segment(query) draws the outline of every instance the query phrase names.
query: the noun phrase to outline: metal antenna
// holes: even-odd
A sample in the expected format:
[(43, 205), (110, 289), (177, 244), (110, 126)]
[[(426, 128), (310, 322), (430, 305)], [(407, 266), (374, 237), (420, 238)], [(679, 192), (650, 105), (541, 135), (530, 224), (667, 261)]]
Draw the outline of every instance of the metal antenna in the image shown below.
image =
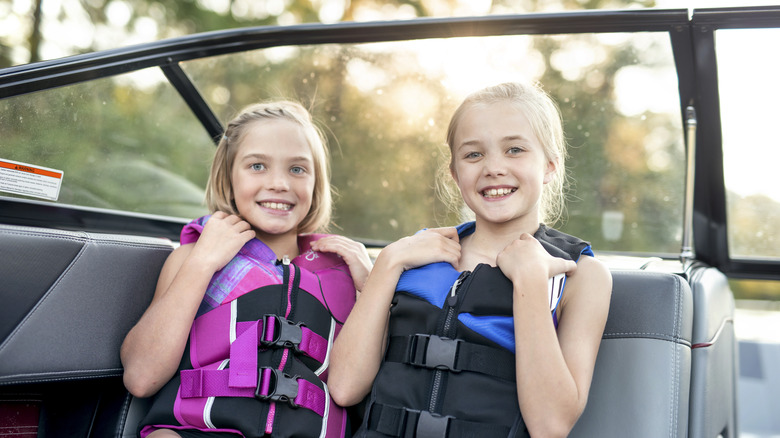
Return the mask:
[(694, 256), (691, 240), (693, 224), (693, 204), (695, 165), (696, 136), (697, 124), (696, 113), (695, 108), (691, 105), (686, 108), (686, 129), (687, 141), (686, 172), (685, 191), (683, 221), (682, 240), (682, 244), (680, 258), (684, 268), (686, 264), (692, 260)]

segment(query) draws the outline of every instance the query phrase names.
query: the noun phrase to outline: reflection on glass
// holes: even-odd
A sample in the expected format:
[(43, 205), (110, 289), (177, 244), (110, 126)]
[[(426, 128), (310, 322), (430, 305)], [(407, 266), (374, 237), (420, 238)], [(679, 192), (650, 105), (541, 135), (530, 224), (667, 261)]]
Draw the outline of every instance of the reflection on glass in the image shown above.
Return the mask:
[(188, 218), (205, 213), (203, 193), (214, 148), (204, 129), (157, 69), (148, 69), (125, 75), (28, 94), (0, 101), (0, 131), (3, 135), (0, 151), (1, 158), (63, 170), (64, 175), (58, 203)]
[[(445, 206), (436, 193), (436, 175), (449, 156), (443, 144), (450, 115), (465, 95), (480, 88), (505, 81), (540, 81), (560, 105), (570, 146), (569, 174), (572, 181), (566, 219), (557, 227), (591, 240), (598, 250), (643, 251), (678, 254), (680, 247), (683, 171), (683, 150), (676, 77), (669, 39), (666, 33), (639, 33), (455, 38), (367, 44), (284, 47), (192, 61), (182, 65), (223, 121), (230, 117), (240, 108), (254, 101), (285, 97), (308, 103), (328, 134), (333, 158), (333, 182), (339, 193), (336, 203), (336, 230), (355, 237), (390, 241), (428, 226), (458, 224), (460, 206)], [(622, 226), (622, 230), (601, 231), (603, 226)], [(605, 210), (610, 221), (604, 225)]]
[(716, 41), (724, 159), (724, 174), (727, 193), (728, 234), (730, 255), (735, 258), (780, 258), (780, 175), (776, 166), (780, 159), (780, 141), (776, 133), (778, 103), (780, 99), (780, 57), (767, 55), (767, 42), (780, 40), (780, 29), (731, 29), (715, 31)]

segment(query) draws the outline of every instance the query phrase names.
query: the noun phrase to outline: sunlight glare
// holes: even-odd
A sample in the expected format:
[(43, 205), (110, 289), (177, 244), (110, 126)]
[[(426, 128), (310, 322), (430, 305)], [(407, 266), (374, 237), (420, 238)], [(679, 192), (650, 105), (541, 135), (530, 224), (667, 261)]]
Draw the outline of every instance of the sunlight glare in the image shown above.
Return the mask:
[(398, 6), (390, 4), (386, 4), (379, 8), (370, 5), (362, 6), (357, 6), (353, 13), (354, 21), (368, 21), (391, 20), (401, 20), (415, 18), (417, 15), (415, 10), (411, 5), (405, 4)]
[(204, 8), (215, 12), (221, 14), (225, 14), (230, 11), (231, 5), (231, 0), (198, 0), (197, 4)]
[(492, 5), (492, 0), (458, 0), (452, 15), (464, 16), (469, 15), (484, 15), (490, 13)]
[(231, 8), (231, 12), (236, 18), (264, 20), (270, 15), (263, 3), (250, 0), (236, 0), (232, 2)]
[(550, 63), (556, 70), (560, 71), (564, 79), (571, 81), (578, 81), (583, 78), (588, 71), (603, 62), (607, 56), (606, 52), (602, 46), (590, 44), (589, 42), (575, 39), (566, 39), (559, 50), (555, 51), (551, 56)]
[(779, 29), (732, 29), (715, 31), (718, 56), (718, 67), (724, 158), (725, 181), (727, 188), (743, 196), (760, 193), (780, 201), (780, 181), (778, 177), (777, 164), (780, 160), (780, 141), (775, 133), (780, 95), (778, 80), (780, 76), (780, 57), (767, 55), (766, 46), (755, 43), (759, 41), (779, 41), (780, 33)]
[(349, 60), (346, 66), (347, 74), (347, 82), (353, 85), (364, 94), (367, 94), (373, 90), (387, 85), (389, 81), (386, 71), (377, 67), (362, 59), (354, 58)]
[[(73, 47), (81, 49), (89, 48), (93, 42), (93, 34), (96, 29), (87, 13), (79, 6), (77, 0), (68, 0), (58, 1), (43, 2), (44, 13), (40, 31), (47, 36), (40, 49), (42, 59), (48, 59), (59, 58), (70, 55)], [(67, 20), (58, 20), (58, 15), (67, 13)]]
[(296, 46), (279, 46), (265, 49), (263, 53), (268, 60), (273, 63), (280, 63), (292, 58), (296, 56), (300, 53), (300, 48)]
[(9, 3), (13, 13), (19, 15), (24, 16), (30, 13), (32, 6), (32, 2), (29, 0), (14, 0)]
[(318, 17), (322, 23), (329, 24), (335, 23), (341, 20), (346, 9), (345, 0), (330, 0), (328, 1), (320, 0), (314, 3), (318, 9)]
[[(545, 65), (541, 55), (535, 50), (531, 50), (532, 42), (528, 36), (505, 36), (497, 39), (473, 38), (461, 38), (456, 41), (432, 40), (422, 42), (416, 46), (418, 59), (422, 69), (432, 77), (442, 77), (441, 82), (455, 97), (460, 98), (482, 87), (508, 81), (535, 81), (543, 74)], [(454, 57), (452, 53), (459, 53)]]
[(407, 116), (407, 123), (413, 126), (418, 126), (422, 124), (428, 124), (430, 117), (437, 109), (439, 103), (437, 95), (424, 85), (420, 83), (407, 81), (406, 83), (396, 83), (388, 95), (392, 100), (392, 106), (402, 109)]
[(136, 34), (142, 36), (147, 40), (151, 40), (157, 37), (158, 32), (158, 28), (157, 21), (149, 17), (138, 17), (134, 22), (133, 29)]
[(129, 22), (132, 16), (132, 9), (125, 1), (113, 1), (108, 4), (105, 9), (106, 16), (110, 24), (114, 26), (121, 27), (126, 26)]
[(164, 83), (167, 84), (167, 81), (161, 70), (157, 68), (147, 68), (114, 77), (114, 81), (118, 84), (133, 88), (138, 91), (151, 92), (155, 90), (157, 86)]
[(679, 113), (679, 99), (676, 70), (672, 67), (662, 68), (650, 68), (630, 65), (619, 69), (615, 76), (615, 90), (616, 108), (625, 116), (636, 116), (648, 111), (659, 113)]

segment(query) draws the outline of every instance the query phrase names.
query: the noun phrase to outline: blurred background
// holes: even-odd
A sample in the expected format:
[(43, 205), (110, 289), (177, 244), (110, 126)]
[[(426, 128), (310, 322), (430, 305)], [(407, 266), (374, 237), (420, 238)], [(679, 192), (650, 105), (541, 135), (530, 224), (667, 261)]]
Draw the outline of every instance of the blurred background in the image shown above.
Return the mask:
[[(561, 107), (570, 156), (567, 164), (570, 181), (565, 215), (553, 226), (591, 241), (597, 255), (607, 255), (613, 265), (625, 254), (631, 267), (663, 257), (676, 260), (681, 246), (684, 168), (684, 138), (675, 65), (667, 32), (638, 32), (437, 39), (384, 43), (275, 47), (179, 63), (223, 125), (242, 107), (256, 101), (281, 98), (297, 99), (309, 108), (328, 139), (332, 158), (332, 183), (337, 192), (332, 230), (378, 246), (429, 226), (456, 225), (468, 216), (462, 205), (449, 205), (439, 196), (437, 175), (449, 157), (443, 140), (450, 115), (465, 95), (484, 86), (517, 79), (540, 82)], [(157, 67), (112, 77), (0, 100), (0, 157), (65, 171), (58, 202), (88, 208), (189, 219), (206, 214), (203, 195), (215, 143)], [(507, 14), (595, 9), (660, 8), (699, 8), (760, 5), (774, 2), (731, 0), (211, 0), (0, 0), (0, 68), (212, 31), (245, 27)], [(716, 31), (730, 255), (734, 258), (780, 260), (780, 139), (774, 131), (780, 92), (780, 58), (766, 50), (780, 43), (779, 29), (729, 29)], [(780, 281), (729, 280), (737, 301), (735, 328), (739, 340), (741, 369), (754, 370), (758, 364), (772, 370), (780, 355)], [(780, 436), (771, 397), (756, 394), (778, 394), (778, 373), (768, 373), (765, 379), (746, 374), (740, 377), (740, 418), (743, 438)]]
[[(338, 191), (334, 230), (369, 242), (388, 242), (427, 226), (456, 224), (464, 219), (460, 206), (447, 205), (439, 198), (435, 176), (447, 159), (443, 136), (451, 113), (466, 94), (481, 87), (519, 77), (540, 82), (561, 106), (570, 150), (570, 186), (566, 215), (554, 226), (591, 240), (597, 251), (676, 255), (680, 248), (684, 146), (674, 64), (668, 40), (661, 34), (611, 34), (492, 37), (352, 45), (285, 47), (187, 62), (182, 65), (223, 123), (250, 102), (281, 97), (299, 100), (310, 108), (327, 135), (333, 155), (333, 185)], [(60, 203), (187, 218), (207, 213), (201, 200), (214, 145), (158, 71), (143, 70), (85, 87), (75, 85), (44, 94), (27, 95), (0, 103), (0, 157), (66, 170)], [(524, 0), (178, 0), (0, 0), (0, 68), (204, 32), (253, 26), (485, 15), (593, 9), (726, 7), (726, 1)], [(776, 171), (757, 171), (755, 161), (729, 169), (741, 160), (780, 149), (769, 134), (745, 143), (742, 121), (731, 124), (739, 129), (730, 137), (724, 120), (731, 253), (747, 257), (780, 257), (780, 199)], [(763, 281), (732, 281), (737, 298), (770, 301), (780, 299), (780, 284)], [(723, 65), (746, 65), (742, 34), (725, 32), (718, 45), (732, 50), (723, 54)], [(729, 95), (722, 84), (724, 108), (742, 108), (743, 75), (723, 72), (722, 80), (741, 84)], [(765, 67), (748, 64), (753, 77), (762, 70), (769, 79), (779, 71), (776, 62)], [(776, 162), (770, 154), (764, 165)]]

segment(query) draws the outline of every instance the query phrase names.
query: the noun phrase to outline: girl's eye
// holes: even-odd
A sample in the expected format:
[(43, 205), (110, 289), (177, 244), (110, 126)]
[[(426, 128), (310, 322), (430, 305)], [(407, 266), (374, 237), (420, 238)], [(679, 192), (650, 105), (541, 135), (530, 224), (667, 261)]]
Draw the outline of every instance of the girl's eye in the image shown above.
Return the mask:
[(467, 159), (472, 159), (479, 158), (481, 155), (481, 153), (477, 152), (470, 152), (465, 155), (466, 160)]
[(522, 152), (522, 148), (518, 147), (510, 147), (507, 152), (510, 154), (517, 154), (521, 152)]
[(255, 163), (250, 166), (253, 171), (260, 171), (265, 169), (265, 168), (264, 164), (260, 163)]
[(294, 166), (289, 170), (294, 174), (302, 174), (306, 173), (306, 169), (304, 167), (298, 166)]

